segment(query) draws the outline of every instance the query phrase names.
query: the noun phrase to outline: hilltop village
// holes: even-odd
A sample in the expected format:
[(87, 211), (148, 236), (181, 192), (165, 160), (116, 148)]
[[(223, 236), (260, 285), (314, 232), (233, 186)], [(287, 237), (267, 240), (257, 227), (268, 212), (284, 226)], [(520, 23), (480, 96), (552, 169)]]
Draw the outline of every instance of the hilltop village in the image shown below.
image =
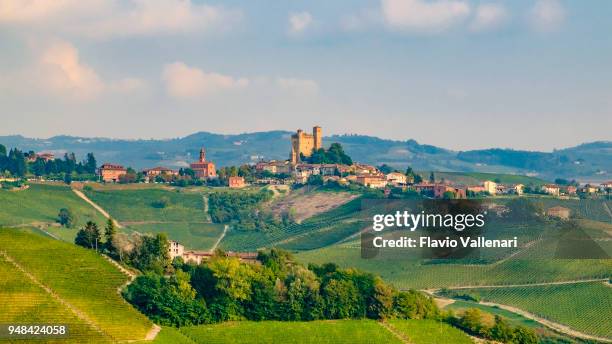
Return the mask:
[(459, 183), (436, 177), (435, 172), (419, 173), (409, 168), (405, 171), (399, 171), (388, 165), (374, 166), (354, 161), (346, 154), (340, 144), (334, 142), (325, 150), (323, 142), (323, 132), (321, 126), (314, 126), (311, 134), (299, 129), (289, 138), (289, 158), (285, 160), (260, 161), (255, 163), (218, 168), (213, 161), (207, 160), (205, 147), (200, 147), (198, 160), (189, 163), (189, 167), (177, 169), (159, 166), (137, 171), (119, 164), (107, 162), (98, 167), (91, 152), (83, 162), (77, 162), (73, 154), (66, 154), (62, 160), (47, 152), (31, 152), (23, 153), (14, 149), (0, 157), (0, 181), (5, 185), (20, 185), (20, 177), (31, 175), (38, 180), (60, 175), (69, 183), (77, 176), (90, 175), (89, 179), (107, 183), (165, 183), (178, 186), (198, 185), (221, 186), (238, 189), (251, 185), (334, 185), (347, 188), (381, 189), (387, 195), (394, 189), (415, 193), (428, 198), (455, 199), (501, 195), (543, 194), (561, 198), (588, 197), (609, 194), (612, 187), (612, 181), (595, 185), (589, 184), (581, 185), (574, 181), (559, 180), (555, 183), (536, 185), (526, 185), (519, 183), (503, 183), (499, 180), (484, 180), (477, 184)]

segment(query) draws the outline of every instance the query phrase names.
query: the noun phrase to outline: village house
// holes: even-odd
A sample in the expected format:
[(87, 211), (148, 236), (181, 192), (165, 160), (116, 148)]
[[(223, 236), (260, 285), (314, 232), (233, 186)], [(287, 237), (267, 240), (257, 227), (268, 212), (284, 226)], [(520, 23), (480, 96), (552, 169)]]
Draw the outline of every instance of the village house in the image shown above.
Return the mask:
[(570, 185), (565, 188), (565, 193), (569, 195), (576, 195), (577, 191), (577, 187), (573, 186), (574, 185)]
[(356, 178), (356, 183), (372, 188), (383, 188), (387, 186), (387, 180), (385, 176), (383, 175), (358, 175)]
[[(192, 262), (199, 265), (204, 261), (209, 260), (214, 254), (213, 252), (207, 251), (185, 250), (184, 246), (178, 242), (173, 240), (169, 240), (169, 247), (168, 252), (171, 259), (173, 259), (177, 257), (181, 257), (185, 263)], [(225, 253), (227, 257), (234, 257), (238, 258), (242, 261), (247, 262), (256, 262), (258, 254), (257, 252), (232, 252), (230, 251)]]
[(414, 184), (412, 187), (416, 192), (421, 193), (429, 193), (433, 196), (435, 185), (436, 184), (425, 182), (422, 183)]
[(163, 175), (174, 176), (178, 176), (179, 172), (175, 170), (169, 169), (171, 168), (161, 167), (153, 167), (155, 168), (148, 169), (144, 169), (143, 172), (147, 178), (155, 178), (156, 176)]
[(491, 195), (496, 195), (497, 193), (497, 183), (496, 183), (492, 181), (486, 181), (483, 183), (484, 191), (489, 193)]
[(467, 187), (467, 191), (472, 192), (476, 194), (482, 193), (486, 192), (486, 190), (484, 186), (480, 185), (475, 185), (477, 186), (469, 186)]
[(279, 174), (283, 173), (287, 174), (291, 173), (291, 164), (287, 161), (279, 161), (274, 160), (267, 162), (258, 162), (256, 165), (256, 169), (258, 172), (267, 171), (273, 174)]
[(590, 194), (594, 194), (598, 192), (598, 188), (596, 186), (588, 184), (587, 184), (579, 189), (581, 193)]
[(387, 173), (386, 178), (388, 183), (394, 186), (405, 186), (407, 183), (407, 179), (405, 174), (398, 172), (392, 172), (388, 174)]
[(608, 189), (612, 189), (612, 181), (609, 181), (605, 182), (601, 184), (601, 188), (604, 190)]
[(435, 184), (433, 189), (435, 198), (444, 198), (445, 194), (448, 192), (453, 194), (453, 198), (458, 199), (463, 199), (467, 198), (466, 195), (466, 188), (456, 187), (444, 184)]
[(212, 162), (206, 160), (206, 153), (204, 148), (201, 148), (198, 161), (190, 164), (190, 168), (195, 172), (195, 176), (200, 179), (208, 179), (217, 177), (216, 173), (215, 164)]
[(98, 174), (103, 182), (118, 182), (121, 176), (125, 175), (128, 170), (121, 165), (115, 164), (105, 163), (98, 168)]
[(570, 215), (570, 209), (564, 207), (558, 206), (554, 206), (556, 207), (552, 207), (547, 210), (546, 211), (546, 215), (550, 217), (555, 217), (566, 220), (569, 219)]
[(560, 187), (554, 184), (544, 184), (541, 189), (544, 193), (554, 196), (559, 196), (560, 194)]
[(238, 176), (230, 176), (228, 179), (228, 184), (230, 188), (241, 188), (246, 186), (244, 177)]

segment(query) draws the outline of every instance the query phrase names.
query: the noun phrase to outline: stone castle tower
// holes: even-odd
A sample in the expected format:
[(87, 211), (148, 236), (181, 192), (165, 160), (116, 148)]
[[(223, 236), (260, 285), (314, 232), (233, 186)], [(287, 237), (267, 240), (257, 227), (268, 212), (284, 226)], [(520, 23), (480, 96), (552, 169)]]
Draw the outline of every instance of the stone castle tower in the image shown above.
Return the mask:
[(322, 128), (319, 126), (315, 126), (313, 129), (312, 134), (305, 133), (299, 128), (296, 133), (291, 136), (291, 150), (290, 159), (293, 164), (300, 162), (300, 154), (301, 154), (307, 157), (311, 156), (313, 150), (317, 150), (323, 147), (322, 144)]

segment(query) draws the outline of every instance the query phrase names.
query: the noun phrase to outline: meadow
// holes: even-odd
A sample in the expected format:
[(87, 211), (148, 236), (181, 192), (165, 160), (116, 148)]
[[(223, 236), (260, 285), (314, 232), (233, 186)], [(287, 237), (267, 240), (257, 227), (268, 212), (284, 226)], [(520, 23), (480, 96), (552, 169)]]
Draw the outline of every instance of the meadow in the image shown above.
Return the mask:
[(517, 307), (549, 320), (561, 323), (588, 334), (606, 337), (612, 339), (612, 322), (608, 321), (612, 318), (612, 287), (606, 282), (595, 282), (591, 283), (582, 283), (559, 285), (507, 288), (468, 289), (462, 291), (470, 294), (479, 296), (482, 300)]
[(223, 231), (224, 225), (220, 224), (205, 223), (173, 222), (167, 223), (156, 223), (133, 225), (129, 225), (125, 231), (136, 231), (140, 233), (146, 233), (155, 234), (163, 232), (167, 234), (170, 239), (180, 242), (190, 249), (199, 250), (207, 250), (211, 248), (217, 240)]
[[(147, 318), (129, 305), (118, 293), (118, 288), (128, 281), (128, 277), (94, 251), (27, 231), (14, 229), (0, 229), (0, 251), (4, 251), (8, 256), (60, 298), (70, 304), (88, 319), (88, 323), (99, 328), (105, 337), (115, 341), (142, 339), (153, 325)], [(41, 297), (40, 301), (29, 299), (33, 306), (41, 319), (54, 319), (58, 310), (58, 306)], [(26, 290), (37, 289), (27, 283), (22, 286)], [(6, 307), (3, 303), (0, 307)]]
[(464, 332), (445, 323), (431, 320), (407, 320), (393, 319), (386, 322), (403, 337), (407, 339), (409, 343), (420, 344), (435, 344), (442, 343), (465, 344), (473, 343), (470, 337)]
[(134, 224), (142, 224), (160, 222), (205, 222), (209, 219), (204, 211), (203, 195), (195, 193), (188, 193), (158, 188), (141, 188), (137, 189), (94, 189), (84, 190), (85, 194), (109, 213), (112, 217), (121, 222), (130, 222)]
[(103, 216), (98, 213), (95, 209), (81, 199), (71, 191), (70, 187), (63, 185), (53, 185), (31, 184), (28, 189), (17, 191), (0, 190), (0, 226), (17, 226), (28, 225), (36, 223), (52, 223), (56, 222), (60, 208), (70, 208), (77, 217), (77, 221), (76, 225), (79, 226), (91, 220), (100, 223), (104, 221)]

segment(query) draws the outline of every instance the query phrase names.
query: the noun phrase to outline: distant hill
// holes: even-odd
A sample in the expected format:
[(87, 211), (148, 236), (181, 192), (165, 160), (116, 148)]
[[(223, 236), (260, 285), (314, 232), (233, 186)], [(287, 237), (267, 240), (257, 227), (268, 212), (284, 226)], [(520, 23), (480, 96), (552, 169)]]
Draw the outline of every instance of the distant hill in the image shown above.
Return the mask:
[[(417, 170), (428, 171), (487, 172), (531, 175), (546, 179), (553, 179), (557, 177), (572, 178), (588, 181), (598, 181), (612, 179), (612, 141), (594, 142), (551, 152), (537, 152), (495, 148), (480, 150), (456, 151), (419, 143), (414, 140), (400, 141), (361, 135), (335, 135), (323, 138), (326, 146), (334, 142), (340, 142), (353, 160), (378, 165), (384, 163), (402, 169), (409, 166)], [(200, 132), (181, 138), (159, 140), (155, 139), (122, 140), (105, 138), (92, 138), (65, 136), (57, 136), (46, 139), (27, 138), (19, 135), (11, 136), (0, 136), (0, 143), (8, 147), (17, 147), (23, 150), (46, 151), (62, 154), (67, 151), (74, 152), (82, 158), (88, 152), (94, 152), (99, 162), (114, 162), (137, 168), (151, 167), (161, 165), (172, 167), (186, 166), (197, 157), (200, 147), (206, 147), (208, 159), (216, 162), (218, 166), (234, 165), (272, 159), (285, 159), (289, 158), (291, 131), (269, 131), (228, 135)]]

